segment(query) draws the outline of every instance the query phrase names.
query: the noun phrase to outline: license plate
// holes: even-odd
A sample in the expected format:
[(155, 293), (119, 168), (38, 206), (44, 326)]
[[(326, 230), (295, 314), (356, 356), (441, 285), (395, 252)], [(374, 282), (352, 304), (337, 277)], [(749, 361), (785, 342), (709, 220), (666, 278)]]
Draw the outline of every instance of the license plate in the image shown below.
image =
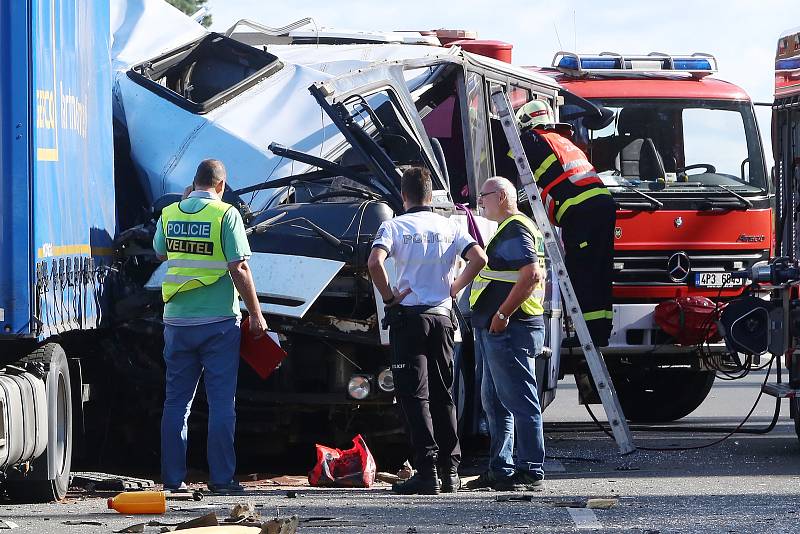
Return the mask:
[(719, 288), (723, 287), (728, 288), (735, 287), (739, 287), (743, 285), (745, 281), (743, 278), (732, 278), (730, 272), (695, 272), (694, 275), (695, 286), (700, 287)]

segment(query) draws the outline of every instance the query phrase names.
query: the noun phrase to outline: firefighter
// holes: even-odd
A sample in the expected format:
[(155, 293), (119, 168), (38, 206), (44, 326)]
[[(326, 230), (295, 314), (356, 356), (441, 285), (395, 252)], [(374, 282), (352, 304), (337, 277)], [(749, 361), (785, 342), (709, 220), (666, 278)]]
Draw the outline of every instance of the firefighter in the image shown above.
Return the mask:
[[(461, 456), (457, 433), (455, 405), (452, 397), (454, 333), (457, 323), (452, 306), (453, 299), (474, 277), (486, 263), (486, 255), (467, 231), (449, 219), (434, 213), (432, 205), (432, 182), (428, 169), (413, 167), (404, 172), (401, 179), (401, 192), (406, 213), (382, 223), (376, 235), (368, 262), (371, 277), (384, 302), (391, 347), (390, 361), (398, 402), (405, 416), (413, 450), (416, 474), (407, 481), (393, 485), (393, 491), (400, 494), (434, 494), (459, 491), (460, 483), (457, 471)], [(397, 288), (391, 288), (384, 263), (387, 258), (393, 258), (396, 274)], [(454, 280), (455, 261), (460, 254), (468, 263), (462, 273)]]
[(161, 425), (161, 469), (164, 488), (168, 491), (185, 491), (187, 434), (187, 420), (199, 380), (203, 375), (208, 406), (208, 435), (209, 491), (221, 494), (241, 492), (244, 488), (233, 479), (236, 462), (234, 446), (235, 404), (240, 338), (239, 320), (241, 316), (238, 297), (240, 293), (250, 315), (250, 333), (255, 337), (264, 336), (266, 328), (247, 261), (251, 254), (241, 216), (235, 208), (220, 199), (225, 188), (226, 172), (221, 161), (204, 159), (198, 166), (188, 198), (165, 207), (157, 224), (153, 244), (156, 255), (168, 261), (168, 270), (162, 284), (164, 306), (164, 357), (166, 369), (166, 394)]
[(612, 297), (613, 245), (616, 211), (613, 199), (584, 153), (570, 139), (572, 132), (570, 125), (555, 122), (553, 111), (547, 102), (533, 99), (521, 107), (516, 114), (523, 147), (550, 221), (562, 229), (561, 236), (564, 244), (566, 266), (594, 345), (601, 347), (608, 345), (612, 326)]

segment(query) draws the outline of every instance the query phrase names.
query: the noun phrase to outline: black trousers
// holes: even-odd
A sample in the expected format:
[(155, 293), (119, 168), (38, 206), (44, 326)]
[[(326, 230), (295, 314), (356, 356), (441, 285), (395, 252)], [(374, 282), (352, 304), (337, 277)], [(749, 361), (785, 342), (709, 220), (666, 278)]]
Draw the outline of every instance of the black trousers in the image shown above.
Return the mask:
[(401, 311), (390, 327), (391, 365), (394, 381), (396, 398), (405, 415), (414, 453), (415, 468), (419, 470), (436, 464), (442, 468), (459, 467), (461, 452), (457, 434), (456, 411), (452, 395), (453, 375), (454, 326), (451, 318), (442, 315), (422, 314)]
[(616, 218), (616, 207), (611, 195), (599, 195), (570, 208), (562, 220), (562, 238), (565, 250), (565, 264), (593, 341), (598, 346), (608, 346), (612, 325), (612, 296), (614, 233)]

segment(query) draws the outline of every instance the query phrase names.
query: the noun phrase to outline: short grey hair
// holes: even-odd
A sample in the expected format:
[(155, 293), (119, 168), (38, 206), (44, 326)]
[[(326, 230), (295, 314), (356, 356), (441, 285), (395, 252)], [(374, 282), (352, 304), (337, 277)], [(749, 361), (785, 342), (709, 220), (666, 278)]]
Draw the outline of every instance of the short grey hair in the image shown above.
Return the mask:
[(504, 177), (500, 176), (495, 176), (488, 179), (486, 183), (488, 184), (492, 184), (496, 187), (498, 191), (503, 191), (507, 200), (511, 208), (516, 208), (518, 200), (517, 190), (511, 181)]
[(224, 164), (220, 161), (216, 159), (206, 159), (199, 164), (193, 181), (195, 185), (202, 187), (215, 187), (221, 182), (227, 178), (227, 174)]

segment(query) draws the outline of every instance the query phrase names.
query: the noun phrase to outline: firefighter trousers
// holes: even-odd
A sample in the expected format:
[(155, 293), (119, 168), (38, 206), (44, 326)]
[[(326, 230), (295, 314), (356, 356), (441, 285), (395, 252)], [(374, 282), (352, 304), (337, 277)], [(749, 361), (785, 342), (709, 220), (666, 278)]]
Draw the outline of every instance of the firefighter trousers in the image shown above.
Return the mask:
[(397, 399), (405, 415), (411, 439), (416, 469), (425, 469), (437, 464), (441, 468), (457, 468), (460, 462), (461, 454), (457, 433), (455, 404), (452, 397), (453, 373), (454, 326), (450, 316), (423, 314), (404, 311), (390, 323), (391, 365)]
[(594, 344), (600, 347), (608, 345), (612, 327), (613, 310), (612, 302), (613, 262), (614, 236), (616, 217), (616, 207), (613, 198), (608, 195), (599, 195), (572, 207), (562, 220), (562, 238), (564, 245), (566, 267)]

